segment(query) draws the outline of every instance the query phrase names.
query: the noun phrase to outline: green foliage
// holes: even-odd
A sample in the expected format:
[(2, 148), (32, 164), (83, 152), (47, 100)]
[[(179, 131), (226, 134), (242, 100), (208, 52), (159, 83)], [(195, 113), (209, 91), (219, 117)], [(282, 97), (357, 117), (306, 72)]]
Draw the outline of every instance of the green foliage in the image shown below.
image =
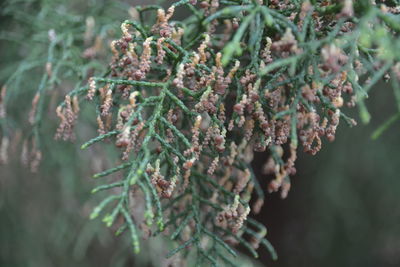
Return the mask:
[[(265, 237), (267, 232), (264, 226), (248, 216), (251, 209), (256, 214), (262, 206), (264, 193), (250, 166), (255, 152), (266, 152), (265, 172), (274, 176), (267, 189), (271, 192), (279, 191), (284, 199), (290, 188), (290, 177), (296, 170), (294, 166), (299, 145), (312, 155), (320, 150), (323, 136), (333, 142), (340, 119), (352, 127), (356, 122), (344, 113), (344, 104), (351, 106), (358, 104), (361, 120), (366, 123), (371, 119), (364, 103), (371, 88), (384, 77), (390, 79), (399, 108), (400, 53), (398, 3), (394, 1), (385, 6), (367, 1), (321, 1), (280, 1), (215, 0), (202, 2), (184, 0), (173, 3), (166, 11), (160, 6), (139, 7), (130, 11), (133, 20), (125, 20), (126, 15), (110, 12), (116, 5), (108, 2), (88, 8), (89, 15), (84, 28), (82, 16), (72, 16), (56, 1), (40, 5), (38, 18), (16, 10), (19, 1), (10, 1), (4, 11), (34, 28), (31, 40), (39, 40), (11, 77), (7, 68), (2, 75), (8, 76), (0, 103), (7, 109), (14, 107), (22, 94), (21, 83), (27, 83), (26, 73), (36, 73), (38, 67), (46, 66), (32, 102), (30, 114), (31, 131), (24, 137), (31, 148), (29, 163), (35, 170), (41, 157), (42, 142), (51, 134), (42, 130), (45, 108), (55, 109), (49, 99), (61, 97), (54, 88), (72, 87), (56, 110), (61, 122), (55, 138), (75, 139), (74, 130), (79, 113), (93, 130), (96, 120), (99, 135), (84, 143), (82, 149), (111, 142), (123, 153), (121, 157), (112, 152), (106, 156), (115, 165), (94, 175), (96, 179), (111, 176), (111, 180), (96, 187), (92, 192), (101, 193), (104, 198), (89, 216), (93, 219), (103, 214), (103, 221), (108, 227), (117, 226), (116, 235), (129, 231), (134, 253), (140, 252), (140, 238), (166, 233), (176, 247), (166, 254), (167, 258), (179, 255), (187, 264), (206, 265), (241, 265), (234, 259), (239, 256), (232, 246), (240, 245), (257, 259), (260, 244), (276, 259), (276, 252)], [(12, 114), (0, 118), (4, 148), (14, 130), (22, 127)], [(111, 42), (112, 59), (104, 47), (114, 34), (116, 17), (121, 22), (122, 37)], [(377, 137), (400, 117), (395, 115), (372, 135)], [(42, 16), (53, 22), (62, 14), (67, 18), (51, 24), (43, 23)], [(28, 36), (24, 33), (19, 41), (23, 43)], [(28, 11), (32, 9), (31, 3), (24, 3)], [(78, 126), (78, 132), (87, 135), (86, 131)], [(9, 35), (3, 35), (4, 39), (15, 40)], [(173, 20), (178, 12), (180, 20)]]

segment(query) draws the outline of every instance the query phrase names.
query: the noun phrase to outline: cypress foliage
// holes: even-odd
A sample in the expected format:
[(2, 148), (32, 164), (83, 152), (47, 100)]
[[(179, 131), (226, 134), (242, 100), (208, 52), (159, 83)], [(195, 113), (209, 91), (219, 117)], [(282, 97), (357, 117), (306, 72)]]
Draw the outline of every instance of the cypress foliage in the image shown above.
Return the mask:
[[(6, 162), (8, 145), (14, 128), (10, 123), (14, 118), (7, 111), (23, 93), (20, 84), (26, 80), (24, 73), (38, 66), (44, 68), (28, 114), (31, 132), (25, 139), (23, 156), (34, 172), (42, 156), (40, 142), (54, 134), (40, 130), (42, 125), (48, 123), (42, 112), (52, 105), (51, 98), (60, 98), (55, 87), (65, 84), (72, 84), (73, 89), (62, 95), (63, 101), (54, 109), (60, 121), (55, 139), (74, 140), (78, 121), (83, 117), (89, 126), (97, 129), (98, 134), (81, 145), (81, 149), (114, 144), (120, 155), (110, 154), (110, 159), (116, 165), (93, 175), (103, 181), (91, 192), (101, 194), (103, 199), (89, 216), (93, 219), (101, 216), (106, 225), (116, 227), (118, 235), (126, 232), (131, 238), (134, 253), (140, 253), (140, 239), (165, 233), (175, 246), (165, 257), (178, 257), (190, 265), (235, 265), (236, 246), (240, 245), (257, 259), (259, 250), (266, 249), (274, 260), (277, 254), (267, 239), (265, 226), (249, 217), (250, 212), (258, 213), (263, 205), (265, 192), (279, 192), (284, 199), (290, 190), (290, 176), (296, 172), (295, 163), (299, 149), (314, 155), (321, 149), (323, 140), (333, 141), (340, 120), (353, 127), (357, 122), (346, 114), (346, 108), (359, 107), (361, 122), (368, 123), (370, 116), (364, 103), (369, 91), (382, 78), (391, 83), (400, 113), (400, 43), (398, 37), (400, 26), (398, 1), (340, 1), (180, 0), (168, 6), (148, 5), (130, 9), (130, 20), (122, 20), (128, 15), (113, 16), (111, 10), (117, 4), (104, 4), (93, 10), (83, 26), (81, 18), (73, 16), (57, 25), (46, 25), (42, 20), (23, 16), (36, 24), (33, 37), (42, 40), (4, 83), (0, 103), (2, 160)], [(263, 171), (274, 176), (267, 189), (261, 187), (251, 165), (255, 152), (265, 152), (267, 156)], [(51, 3), (39, 7), (39, 17), (55, 15)], [(400, 117), (396, 114), (372, 135), (377, 137)], [(6, 6), (16, 18), (15, 3), (11, 1)], [(123, 22), (118, 30), (113, 23), (115, 19)], [(60, 7), (56, 0), (53, 7)], [(48, 55), (43, 57), (45, 47)]]

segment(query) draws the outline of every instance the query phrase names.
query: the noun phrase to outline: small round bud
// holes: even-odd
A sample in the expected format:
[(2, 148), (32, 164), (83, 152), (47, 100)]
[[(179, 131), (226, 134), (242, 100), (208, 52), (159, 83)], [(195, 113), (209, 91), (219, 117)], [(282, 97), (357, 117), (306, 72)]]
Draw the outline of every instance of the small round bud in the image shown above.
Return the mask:
[(240, 113), (241, 113), (243, 109), (243, 105), (239, 103), (238, 103), (236, 104), (235, 104), (233, 108), (235, 112)]
[(214, 138), (214, 142), (218, 145), (222, 144), (224, 140), (223, 136), (222, 135), (218, 135)]

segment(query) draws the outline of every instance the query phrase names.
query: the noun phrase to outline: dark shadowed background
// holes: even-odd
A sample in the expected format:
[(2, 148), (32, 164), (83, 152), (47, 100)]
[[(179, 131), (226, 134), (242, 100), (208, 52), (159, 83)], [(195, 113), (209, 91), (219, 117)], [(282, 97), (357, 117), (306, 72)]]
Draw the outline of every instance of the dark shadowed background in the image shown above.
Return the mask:
[[(369, 125), (360, 125), (351, 129), (342, 124), (339, 128), (336, 140), (332, 143), (326, 143), (321, 152), (315, 156), (301, 155), (297, 164), (298, 173), (292, 180), (292, 189), (287, 199), (282, 201), (276, 196), (269, 195), (264, 210), (260, 216), (269, 228), (269, 238), (279, 252), (280, 260), (269, 266), (400, 266), (400, 210), (398, 206), (400, 199), (400, 182), (399, 178), (400, 164), (399, 138), (400, 122), (396, 124), (375, 141), (371, 141), (371, 134), (382, 122), (395, 112), (395, 100), (391, 97), (389, 88), (384, 84), (379, 84), (371, 94), (368, 104), (372, 119)], [(353, 112), (356, 119), (358, 113)], [(269, 262), (267, 256), (264, 262)]]

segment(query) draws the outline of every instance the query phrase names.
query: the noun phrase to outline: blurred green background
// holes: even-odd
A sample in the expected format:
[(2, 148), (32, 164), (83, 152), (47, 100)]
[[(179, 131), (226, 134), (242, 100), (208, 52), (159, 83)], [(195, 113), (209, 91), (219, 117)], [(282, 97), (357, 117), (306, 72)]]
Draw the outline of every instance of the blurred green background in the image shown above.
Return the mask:
[[(376, 141), (371, 140), (371, 133), (390, 116), (396, 112), (391, 89), (382, 82), (371, 93), (367, 104), (372, 117), (370, 124), (349, 128), (343, 124), (339, 126), (337, 137), (333, 143), (324, 142), (322, 151), (315, 156), (300, 153), (297, 165), (298, 172), (292, 179), (292, 189), (286, 200), (281, 200), (276, 194), (268, 195), (263, 211), (256, 217), (268, 227), (269, 232), (267, 236), (278, 252), (279, 260), (272, 263), (268, 251), (260, 251), (260, 263), (265, 266), (400, 266), (400, 175), (400, 122), (396, 123)], [(52, 133), (43, 140), (44, 161), (38, 173), (33, 174), (20, 164), (19, 155), (22, 139), (10, 146), (10, 163), (0, 167), (0, 266), (150, 266), (161, 266), (162, 249), (157, 242), (145, 243), (142, 256), (133, 257), (129, 240), (123, 237), (115, 238), (110, 230), (101, 225), (100, 220), (88, 221), (88, 214), (97, 201), (89, 192), (98, 183), (89, 178), (93, 170), (103, 169), (108, 160), (96, 157), (99, 151), (80, 152), (78, 146), (83, 139), (73, 145), (53, 141), (53, 134), (56, 127), (53, 110), (47, 110), (46, 116), (54, 122), (44, 125), (42, 131)], [(29, 24), (16, 20), (11, 13), (1, 15), (0, 28), (9, 35), (0, 35), (0, 72), (3, 76), (0, 85), (30, 52), (29, 48), (20, 50), (22, 45), (29, 46), (40, 45), (42, 41), (29, 38), (32, 33)], [(13, 127), (22, 129), (22, 134), (28, 129), (27, 116), (31, 100), (41, 76), (41, 68), (33, 70), (21, 85), (21, 90), (8, 111), (14, 121)], [(77, 23), (84, 23), (86, 12), (91, 12), (99, 1), (92, 1), (79, 5), (79, 1), (71, 1), (68, 7), (74, 6), (84, 16), (76, 17)], [(27, 33), (26, 43), (22, 44), (6, 37), (17, 35), (16, 28)], [(110, 19), (115, 28), (126, 18), (104, 12)], [(40, 4), (47, 4), (52, 1), (9, 1), (17, 4), (32, 2), (35, 10), (40, 10)], [(253, 165), (259, 169), (264, 160), (260, 154)], [(260, 179), (266, 189), (267, 178), (259, 174)], [(350, 114), (357, 118), (358, 114), (355, 108)], [(139, 2), (127, 1), (131, 6)]]

